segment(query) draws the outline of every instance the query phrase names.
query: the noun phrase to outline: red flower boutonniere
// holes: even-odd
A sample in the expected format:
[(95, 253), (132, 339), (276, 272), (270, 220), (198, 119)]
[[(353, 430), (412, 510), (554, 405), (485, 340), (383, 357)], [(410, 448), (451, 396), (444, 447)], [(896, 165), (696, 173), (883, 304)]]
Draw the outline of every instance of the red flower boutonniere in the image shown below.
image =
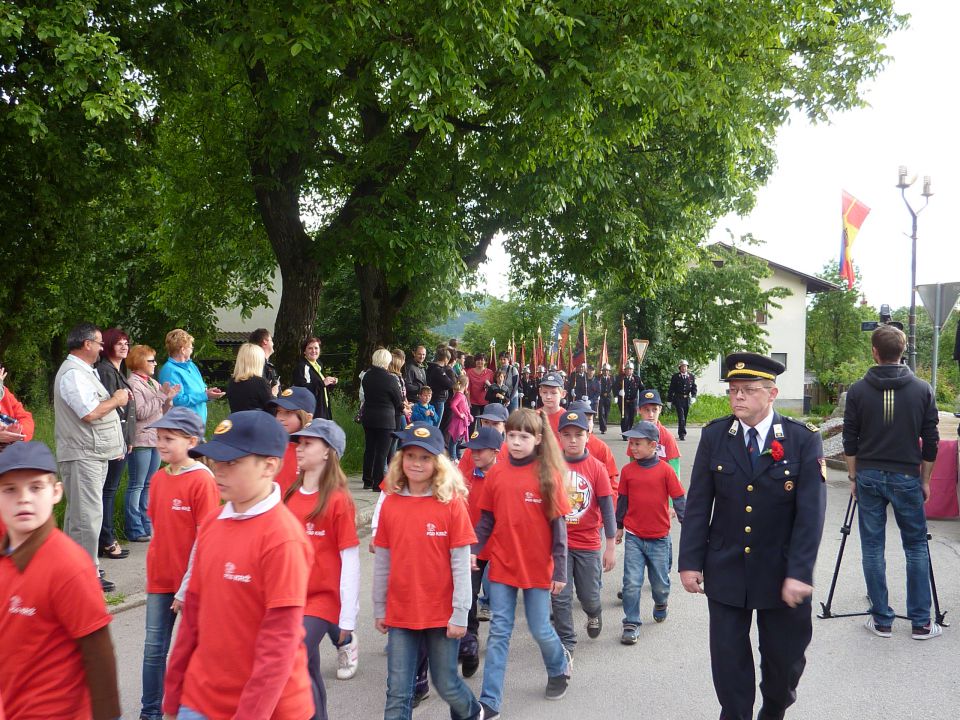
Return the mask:
[(785, 452), (782, 444), (775, 439), (771, 444), (770, 448), (763, 452), (764, 455), (769, 454), (774, 461), (778, 462), (783, 459)]

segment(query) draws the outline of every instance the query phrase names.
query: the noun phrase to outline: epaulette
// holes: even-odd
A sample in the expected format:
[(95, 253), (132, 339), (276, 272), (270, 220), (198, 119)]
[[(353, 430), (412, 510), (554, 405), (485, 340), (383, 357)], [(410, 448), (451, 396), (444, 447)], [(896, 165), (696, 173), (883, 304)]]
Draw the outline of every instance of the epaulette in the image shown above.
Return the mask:
[(819, 427), (809, 422), (805, 422), (799, 419), (783, 415), (782, 418), (790, 422), (804, 427), (811, 432), (819, 432)]
[(709, 421), (703, 426), (708, 428), (709, 426), (719, 422), (728, 421), (734, 417), (731, 413), (730, 415), (722, 416)]

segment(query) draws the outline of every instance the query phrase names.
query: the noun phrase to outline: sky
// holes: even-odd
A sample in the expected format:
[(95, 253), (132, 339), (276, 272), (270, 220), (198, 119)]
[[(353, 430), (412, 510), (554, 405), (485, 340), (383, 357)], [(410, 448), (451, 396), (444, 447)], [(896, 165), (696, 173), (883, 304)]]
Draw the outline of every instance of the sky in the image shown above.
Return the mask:
[[(956, 111), (955, 89), (958, 68), (955, 28), (960, 26), (960, 3), (949, 0), (899, 0), (896, 11), (912, 15), (908, 27), (887, 39), (887, 53), (892, 59), (878, 77), (862, 87), (868, 106), (834, 115), (828, 123), (813, 125), (800, 116), (780, 130), (777, 140), (778, 165), (768, 184), (758, 192), (754, 210), (746, 217), (731, 215), (719, 219), (708, 240), (723, 241), (749, 233), (765, 243), (748, 251), (808, 274), (817, 274), (827, 262), (838, 264), (841, 226), (841, 194), (844, 189), (871, 208), (856, 240), (852, 260), (862, 276), (862, 291), (871, 305), (889, 304), (894, 308), (910, 304), (911, 219), (897, 186), (899, 165), (918, 176), (916, 184), (905, 192), (915, 210), (925, 203), (920, 194), (924, 176), (931, 175), (933, 196), (918, 218), (917, 284), (960, 281), (960, 244), (956, 237), (958, 224), (951, 209), (960, 193), (960, 124)], [(505, 271), (509, 260), (500, 243), (493, 244), (480, 277), (489, 278), (483, 289), (501, 298), (506, 295)]]

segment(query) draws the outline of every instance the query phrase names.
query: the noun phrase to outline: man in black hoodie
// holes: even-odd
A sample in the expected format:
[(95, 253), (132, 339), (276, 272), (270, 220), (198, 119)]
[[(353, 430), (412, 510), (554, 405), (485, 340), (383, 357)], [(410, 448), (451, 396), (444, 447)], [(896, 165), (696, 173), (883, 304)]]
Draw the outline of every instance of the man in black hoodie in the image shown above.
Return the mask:
[(844, 417), (843, 442), (852, 494), (858, 499), (863, 568), (871, 609), (865, 627), (877, 636), (890, 638), (895, 612), (889, 607), (885, 570), (884, 547), (887, 505), (891, 503), (900, 530), (906, 561), (907, 589), (907, 614), (911, 622), (913, 639), (924, 640), (939, 636), (943, 632), (939, 625), (930, 620), (931, 597), (924, 503), (930, 495), (930, 481), (938, 446), (938, 412), (931, 387), (899, 362), (907, 345), (903, 331), (889, 325), (881, 325), (872, 334), (872, 352), (876, 365), (848, 390)]

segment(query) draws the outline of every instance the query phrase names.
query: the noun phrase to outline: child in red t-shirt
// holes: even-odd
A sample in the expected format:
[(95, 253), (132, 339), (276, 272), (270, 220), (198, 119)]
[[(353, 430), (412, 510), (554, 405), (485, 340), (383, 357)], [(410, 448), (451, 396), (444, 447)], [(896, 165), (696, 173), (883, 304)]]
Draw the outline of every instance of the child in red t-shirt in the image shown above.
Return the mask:
[(623, 592), (624, 616), (621, 643), (634, 644), (639, 640), (640, 614), (640, 594), (643, 582), (644, 569), (648, 570), (654, 603), (653, 618), (658, 623), (666, 620), (672, 562), (669, 500), (673, 499), (674, 510), (679, 521), (683, 521), (685, 505), (685, 494), (673, 469), (658, 457), (659, 430), (653, 423), (641, 421), (624, 434), (629, 438), (628, 453), (637, 460), (622, 468), (620, 481), (616, 516), (618, 529), (616, 539), (618, 544), (626, 540), (624, 559)]
[(192, 548), (201, 522), (219, 506), (219, 494), (212, 473), (205, 465), (189, 457), (188, 451), (197, 445), (204, 433), (203, 422), (196, 413), (185, 407), (173, 407), (160, 419), (148, 426), (157, 430), (157, 451), (166, 466), (155, 473), (150, 481), (150, 492), (147, 511), (153, 528), (153, 536), (146, 557), (147, 592), (144, 652), (142, 666), (141, 720), (159, 720), (162, 716), (162, 703), (165, 669), (175, 621), (181, 603), (174, 598), (186, 574)]
[(282, 503), (279, 487), (274, 481), (289, 439), (282, 425), (265, 411), (253, 410), (232, 413), (214, 429), (212, 440), (188, 451), (192, 457), (205, 456), (213, 460), (216, 481), (225, 506), (202, 523), (198, 534), (190, 580), (181, 614), (181, 623), (167, 669), (163, 707), (165, 715), (174, 716), (181, 710), (185, 715), (240, 720), (308, 720), (314, 710), (303, 639), (303, 617), (313, 552), (299, 521)]
[(522, 591), (528, 627), (540, 648), (548, 676), (546, 699), (558, 700), (565, 695), (569, 673), (568, 656), (549, 619), (551, 594), (559, 594), (566, 582), (567, 537), (565, 517), (570, 510), (563, 482), (565, 465), (545, 415), (531, 409), (518, 409), (511, 414), (506, 426), (507, 462), (496, 464), (487, 476), (480, 504), (481, 518), (476, 528), (478, 558), (489, 560), (490, 600), (492, 616), (485, 663), (481, 699), (485, 719), (499, 717), (510, 640), (514, 624), (517, 593)]
[(297, 443), (297, 459), (301, 474), (284, 496), (284, 502), (300, 521), (314, 550), (314, 562), (312, 566), (304, 615), (305, 642), (316, 711), (314, 720), (327, 720), (326, 694), (321, 674), (319, 644), (327, 634), (338, 651), (338, 678), (349, 679), (357, 672), (356, 620), (359, 609), (359, 584), (360, 580), (359, 543), (355, 521), (355, 506), (339, 459), (345, 451), (346, 439), (344, 431), (333, 421), (317, 418), (290, 437)]
[(653, 423), (657, 426), (659, 433), (657, 455), (671, 466), (678, 477), (680, 470), (680, 453), (675, 439), (670, 431), (658, 421), (662, 410), (662, 402), (657, 389), (647, 389), (640, 392), (638, 414), (640, 419)]
[[(291, 437), (311, 421), (316, 408), (316, 397), (309, 388), (296, 386), (282, 391), (278, 397), (271, 400), (268, 405), (274, 412), (277, 419)], [(297, 461), (297, 443), (291, 440), (286, 447), (280, 470), (274, 481), (280, 486), (281, 496), (285, 494), (298, 478), (299, 473)]]
[(88, 554), (57, 528), (52, 509), (63, 496), (63, 487), (56, 477), (56, 463), (49, 449), (41, 442), (16, 442), (0, 453), (0, 515), (7, 530), (0, 543), (0, 636), (4, 648), (0, 654), (0, 691), (8, 718), (116, 718), (121, 715), (113, 647), (108, 626), (112, 618), (106, 610), (97, 572)]
[[(561, 592), (552, 598), (553, 622), (561, 641), (571, 657), (577, 642), (573, 621), (572, 600), (573, 585), (587, 619), (587, 633), (590, 638), (597, 638), (602, 630), (601, 599), (601, 573), (611, 571), (615, 565), (615, 542), (616, 526), (612, 492), (606, 467), (587, 450), (590, 420), (582, 411), (584, 403), (573, 403), (559, 420), (561, 450), (567, 465), (566, 486), (571, 512), (566, 516), (568, 549), (567, 558), (567, 583)], [(605, 548), (601, 550), (601, 528), (606, 539)]]
[(470, 522), (466, 499), (467, 491), (461, 475), (444, 455), (443, 434), (433, 425), (419, 422), (393, 434), (400, 442), (382, 486), (387, 496), (381, 508), (375, 540), (374, 601), (375, 627), (382, 633), (389, 632), (387, 692), (384, 720), (409, 720), (412, 715), (413, 690), (421, 642), (426, 645), (431, 676), (438, 693), (450, 707), (452, 718), (478, 718), (481, 709), (474, 695), (457, 673), (458, 641), (465, 635), (470, 599), (470, 545), (477, 540)]
[(558, 431), (558, 424), (563, 411), (561, 403), (566, 394), (563, 376), (558, 372), (550, 372), (543, 376), (539, 385), (539, 394), (542, 405), (541, 410), (546, 416), (555, 435)]

